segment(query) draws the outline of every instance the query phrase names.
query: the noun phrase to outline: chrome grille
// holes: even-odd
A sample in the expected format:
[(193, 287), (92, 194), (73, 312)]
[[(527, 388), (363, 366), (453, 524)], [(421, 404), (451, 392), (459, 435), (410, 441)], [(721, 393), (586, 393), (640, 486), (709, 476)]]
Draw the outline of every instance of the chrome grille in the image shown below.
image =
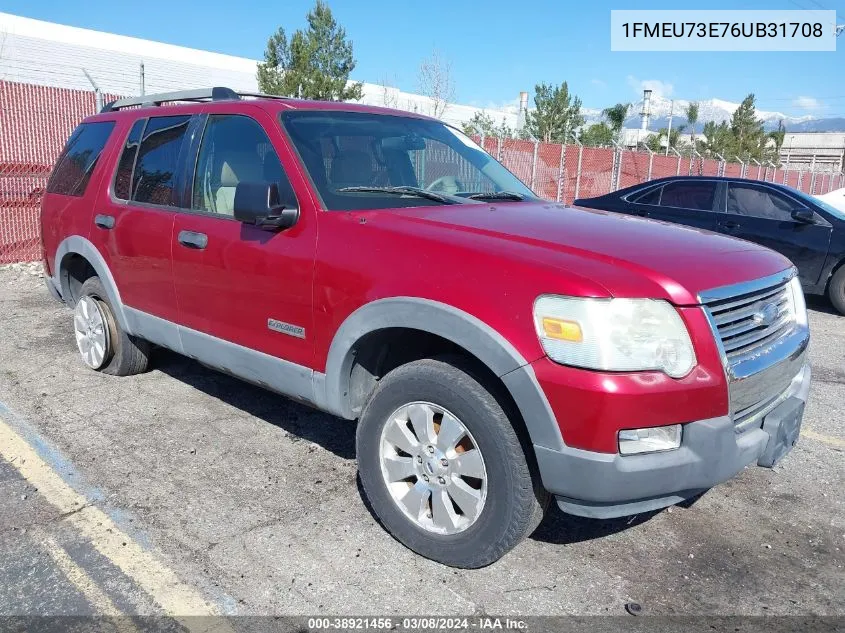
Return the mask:
[(804, 363), (809, 334), (806, 329), (797, 325), (790, 283), (791, 273), (787, 271), (783, 274), (753, 282), (714, 290), (700, 296), (712, 328), (720, 344), (729, 385), (730, 411), (737, 434), (760, 426), (763, 417), (785, 399), (796, 376), (800, 373)]
[[(787, 283), (782, 283), (736, 297), (709, 302), (707, 307), (715, 324), (726, 355), (729, 362), (756, 352), (786, 334), (795, 322), (792, 306), (791, 291)], [(769, 307), (769, 313), (763, 313)]]

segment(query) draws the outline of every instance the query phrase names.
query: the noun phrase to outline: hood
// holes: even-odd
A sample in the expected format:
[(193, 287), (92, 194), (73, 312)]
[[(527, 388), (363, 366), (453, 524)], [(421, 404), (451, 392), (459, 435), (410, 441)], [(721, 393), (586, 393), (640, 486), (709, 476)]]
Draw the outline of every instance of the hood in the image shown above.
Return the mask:
[(455, 241), (454, 230), (471, 234), (485, 251), (526, 258), (590, 280), (606, 288), (609, 296), (663, 298), (679, 305), (695, 305), (701, 291), (771, 275), (791, 267), (789, 260), (771, 250), (749, 242), (690, 227), (599, 210), (545, 203), (508, 203), (493, 205), (461, 205), (422, 207), (389, 211), (397, 221), (408, 220), (450, 231), (449, 241)]

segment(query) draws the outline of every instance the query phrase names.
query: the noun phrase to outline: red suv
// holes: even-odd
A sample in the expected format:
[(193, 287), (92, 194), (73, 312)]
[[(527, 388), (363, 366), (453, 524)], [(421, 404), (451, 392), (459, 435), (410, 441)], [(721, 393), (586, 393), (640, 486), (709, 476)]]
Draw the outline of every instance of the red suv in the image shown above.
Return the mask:
[(552, 496), (564, 512), (602, 518), (652, 511), (693, 497), (754, 463), (769, 467), (791, 449), (798, 435), (809, 386), (807, 314), (795, 270), (784, 257), (754, 244), (690, 228), (607, 212), (544, 202), (461, 132), (435, 119), (377, 108), (245, 95), (219, 88), (118, 100), (79, 125), (58, 160), (44, 197), (41, 221), (49, 289), (74, 309), (74, 333), (84, 362), (94, 370), (125, 376), (146, 370), (152, 343), (346, 419), (357, 420), (357, 454), (361, 482), (372, 507), (387, 530), (413, 551), (455, 567), (479, 567), (497, 560), (537, 526)]

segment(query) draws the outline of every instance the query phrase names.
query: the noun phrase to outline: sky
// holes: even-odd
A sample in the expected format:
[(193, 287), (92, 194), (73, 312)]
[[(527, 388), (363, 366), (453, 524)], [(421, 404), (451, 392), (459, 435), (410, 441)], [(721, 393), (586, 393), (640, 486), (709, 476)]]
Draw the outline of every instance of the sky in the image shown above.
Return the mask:
[[(403, 90), (416, 92), (419, 63), (436, 49), (451, 65), (458, 103), (494, 108), (515, 103), (522, 89), (532, 94), (536, 83), (568, 83), (570, 91), (580, 96), (585, 107), (602, 108), (614, 103), (638, 101), (645, 86), (666, 97), (689, 100), (717, 98), (738, 103), (750, 91), (757, 96), (757, 109), (782, 112), (790, 116), (845, 116), (845, 34), (839, 37), (837, 52), (771, 53), (657, 53), (610, 52), (610, 9), (690, 9), (688, 3), (607, 1), (537, 0), (525, 3), (509, 0), (424, 0), (327, 0), (352, 42), (357, 63), (352, 79), (374, 83), (386, 82)], [(27, 17), (256, 59), (261, 59), (268, 38), (280, 25), (289, 33), (305, 25), (305, 15), (315, 0), (256, 0), (234, 4), (229, 0), (147, 0), (140, 4), (98, 0), (71, 2), (64, 0), (4, 0), (1, 10)], [(835, 9), (845, 24), (845, 0), (708, 0), (699, 6), (708, 9)]]

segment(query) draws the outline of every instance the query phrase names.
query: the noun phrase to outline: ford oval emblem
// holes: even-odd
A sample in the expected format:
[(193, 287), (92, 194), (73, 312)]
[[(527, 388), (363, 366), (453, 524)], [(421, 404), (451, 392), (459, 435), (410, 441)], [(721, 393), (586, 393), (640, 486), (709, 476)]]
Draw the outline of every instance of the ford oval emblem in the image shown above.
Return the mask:
[(775, 322), (778, 316), (779, 312), (777, 305), (774, 303), (768, 303), (757, 306), (757, 310), (752, 314), (752, 319), (756, 325), (763, 326), (770, 326)]

